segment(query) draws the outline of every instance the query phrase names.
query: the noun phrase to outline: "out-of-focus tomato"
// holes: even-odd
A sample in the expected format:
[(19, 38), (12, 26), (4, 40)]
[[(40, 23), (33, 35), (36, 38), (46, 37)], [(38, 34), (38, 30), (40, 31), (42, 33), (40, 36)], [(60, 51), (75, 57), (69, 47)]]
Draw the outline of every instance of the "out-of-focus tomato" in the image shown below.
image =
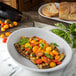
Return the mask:
[(3, 38), (4, 38), (4, 34), (1, 34), (0, 37)]
[(5, 28), (3, 27), (2, 26), (1, 31), (5, 31)]
[(3, 43), (6, 43), (7, 39), (8, 38), (3, 38)]
[(5, 23), (2, 23), (1, 26), (4, 27)]
[(4, 34), (8, 37), (11, 33), (9, 32), (7, 32)]
[(43, 62), (42, 59), (38, 59), (34, 62), (37, 64), (41, 64)]

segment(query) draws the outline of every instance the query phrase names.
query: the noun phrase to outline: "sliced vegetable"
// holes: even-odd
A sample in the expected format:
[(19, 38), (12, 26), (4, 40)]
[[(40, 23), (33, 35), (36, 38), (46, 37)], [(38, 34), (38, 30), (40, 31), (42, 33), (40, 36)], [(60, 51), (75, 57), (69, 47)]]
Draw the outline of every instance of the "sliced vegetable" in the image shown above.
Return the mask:
[(55, 43), (49, 43), (49, 46), (54, 45), (54, 47), (58, 47), (59, 46)]
[(42, 59), (38, 59), (34, 62), (36, 62), (36, 64), (41, 64), (43, 62)]
[(1, 34), (0, 37), (3, 38), (5, 37), (4, 34)]
[(54, 62), (50, 62), (50, 66), (51, 68), (56, 67), (56, 63)]
[(9, 32), (7, 32), (4, 34), (8, 37), (11, 33)]
[(39, 46), (43, 49), (45, 45), (44, 43), (40, 43)]
[(45, 57), (46, 56), (51, 59), (53, 59), (53, 56), (48, 54), (49, 53), (45, 53)]
[(29, 39), (22, 39), (17, 43), (20, 45), (22, 45), (26, 43), (29, 43)]

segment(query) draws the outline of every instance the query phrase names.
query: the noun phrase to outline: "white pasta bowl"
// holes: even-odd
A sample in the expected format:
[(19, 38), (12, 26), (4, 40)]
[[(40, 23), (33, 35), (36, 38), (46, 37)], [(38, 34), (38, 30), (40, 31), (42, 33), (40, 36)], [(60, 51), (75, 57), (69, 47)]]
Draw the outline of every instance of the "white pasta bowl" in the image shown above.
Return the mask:
[[(67, 64), (71, 61), (72, 55), (72, 51), (70, 47), (65, 40), (64, 40), (51, 32), (47, 30), (46, 30), (39, 28), (31, 27), (29, 28), (23, 28), (12, 33), (9, 37), (7, 41), (7, 45), (8, 51), (12, 59), (20, 66), (26, 69), (37, 72), (50, 72), (59, 70), (65, 67), (66, 65), (67, 67)], [(45, 69), (38, 69), (36, 65), (34, 64), (29, 60), (20, 55), (16, 50), (14, 46), (14, 42), (15, 43), (20, 40), (18, 39), (22, 36), (29, 37), (37, 36), (47, 41), (48, 43), (53, 42), (58, 44), (59, 45), (58, 50), (59, 48), (60, 52), (64, 52), (66, 56), (65, 57), (63, 61), (61, 62), (63, 63), (53, 68)]]

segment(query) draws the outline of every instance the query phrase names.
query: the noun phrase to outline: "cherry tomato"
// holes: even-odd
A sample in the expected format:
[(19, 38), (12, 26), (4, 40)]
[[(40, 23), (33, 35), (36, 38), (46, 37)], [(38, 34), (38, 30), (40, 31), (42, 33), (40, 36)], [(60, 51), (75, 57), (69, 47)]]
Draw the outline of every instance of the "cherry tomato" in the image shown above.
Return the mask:
[(3, 41), (3, 43), (6, 43), (7, 39), (8, 38), (4, 38)]
[(2, 24), (2, 21), (0, 19), (0, 24)]
[(56, 63), (59, 61), (57, 60), (51, 60)]
[(5, 23), (2, 23), (1, 26), (4, 27)]
[(1, 31), (5, 31), (5, 28), (3, 27), (2, 26)]
[(59, 64), (58, 65), (62, 63), (62, 62), (59, 61), (55, 64)]
[(26, 52), (27, 51), (31, 50), (29, 48), (25, 48)]
[(36, 40), (39, 41), (41, 39), (38, 37), (36, 37)]
[(4, 38), (4, 34), (1, 34), (0, 37), (3, 38)]
[(13, 23), (14, 26), (17, 26), (18, 24), (15, 20)]
[(39, 51), (35, 52), (36, 56), (40, 57), (41, 55), (42, 57), (43, 53), (42, 51)]
[(4, 25), (5, 30), (6, 29), (10, 27), (6, 24), (7, 25)]
[(7, 32), (4, 34), (8, 37), (11, 33), (9, 32)]
[(42, 59), (38, 59), (34, 62), (37, 64), (41, 64), (43, 62)]

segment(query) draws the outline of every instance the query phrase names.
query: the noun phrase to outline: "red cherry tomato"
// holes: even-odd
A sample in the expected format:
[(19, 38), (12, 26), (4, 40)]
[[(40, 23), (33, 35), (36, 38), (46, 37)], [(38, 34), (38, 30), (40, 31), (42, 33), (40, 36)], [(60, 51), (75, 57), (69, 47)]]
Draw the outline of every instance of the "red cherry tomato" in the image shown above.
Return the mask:
[(4, 27), (5, 23), (2, 23), (1, 26)]
[(29, 51), (31, 49), (25, 48), (26, 51)]
[(42, 59), (38, 59), (34, 62), (37, 64), (41, 64), (42, 63)]
[(6, 43), (7, 42), (7, 38), (3, 38), (3, 43)]
[(57, 62), (58, 65), (62, 63), (63, 62)]
[(51, 60), (56, 63), (59, 61), (57, 60)]
[(36, 37), (36, 40), (39, 41), (41, 39), (38, 37)]

